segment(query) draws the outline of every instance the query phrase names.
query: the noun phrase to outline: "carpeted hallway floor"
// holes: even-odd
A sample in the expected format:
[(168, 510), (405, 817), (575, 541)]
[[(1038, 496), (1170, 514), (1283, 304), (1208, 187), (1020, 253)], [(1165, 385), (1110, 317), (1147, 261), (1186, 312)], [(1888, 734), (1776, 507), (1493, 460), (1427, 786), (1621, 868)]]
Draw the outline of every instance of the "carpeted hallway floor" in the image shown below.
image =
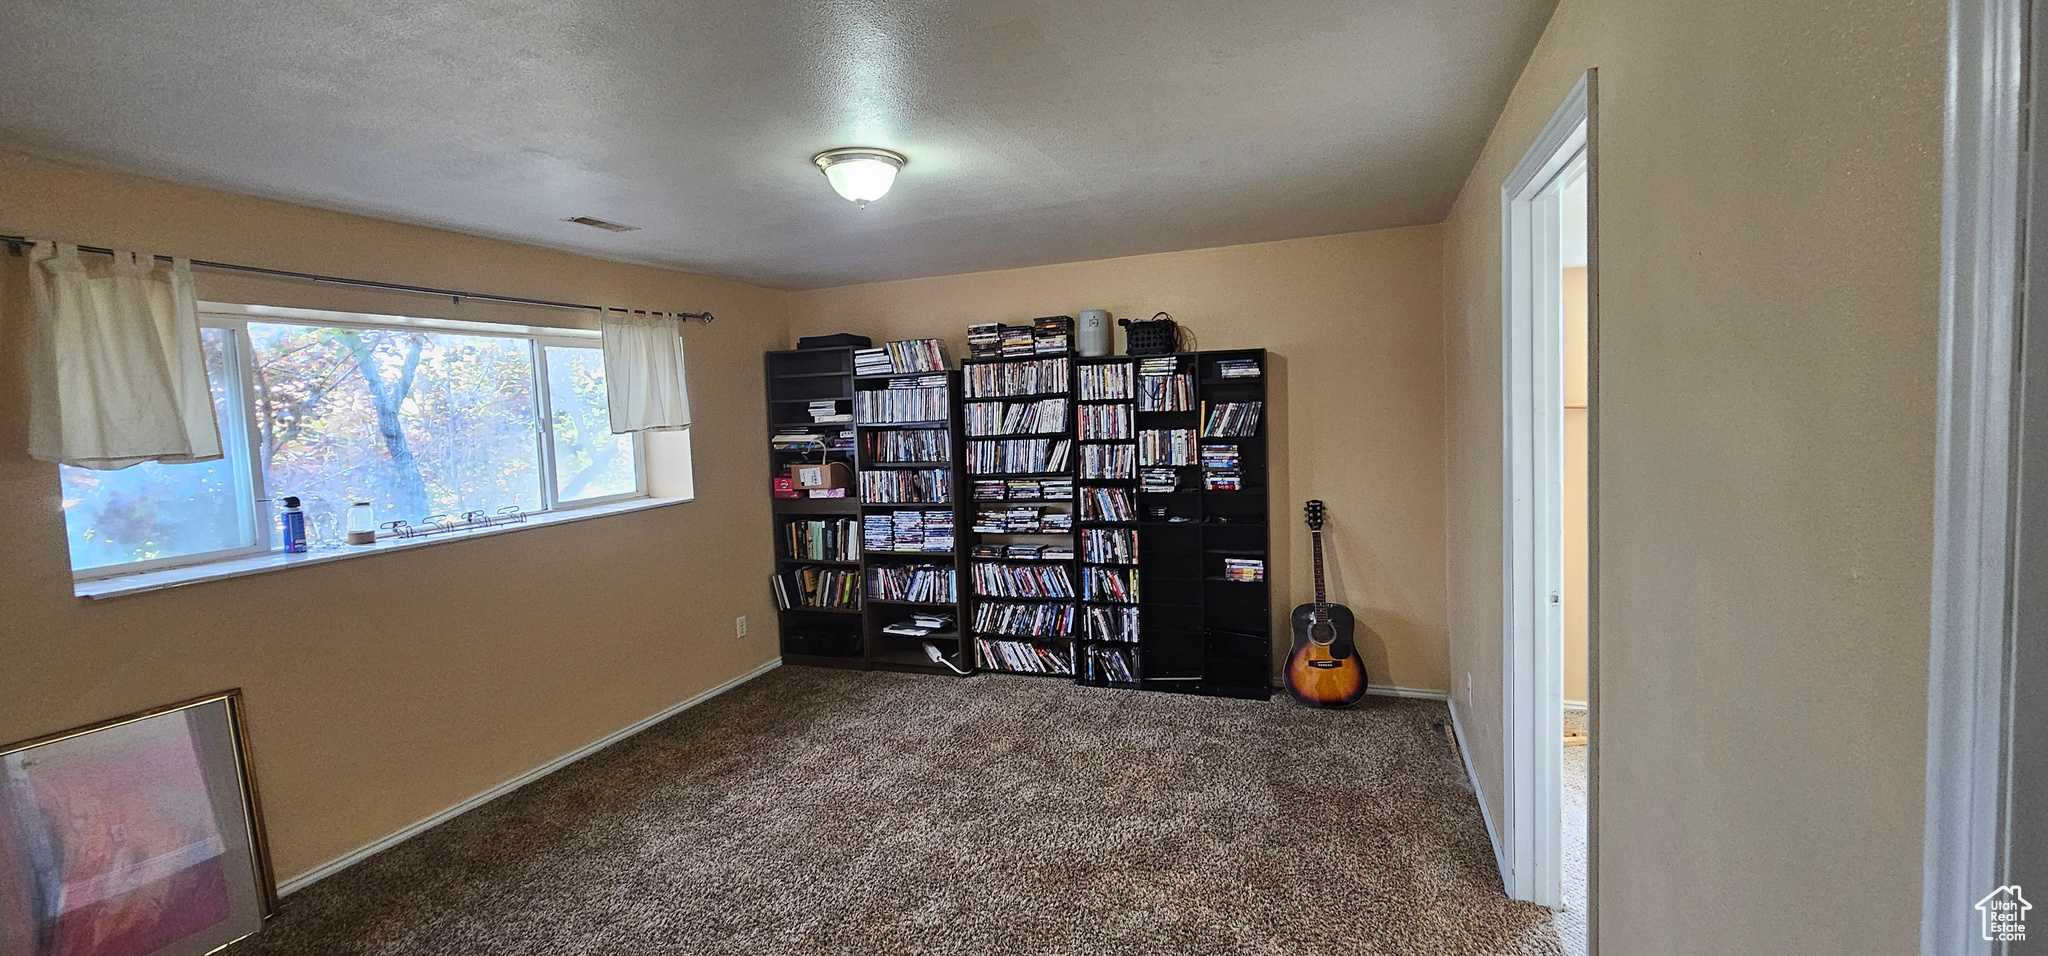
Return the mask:
[(1054, 681), (986, 676), (960, 679), (784, 667), (286, 899), (274, 922), (231, 954), (745, 954), (749, 956), (941, 954), (1560, 954), (1548, 912), (1503, 897), (1477, 806), (1438, 726), (1448, 718), (1441, 703), (1374, 698), (1352, 712), (1316, 712), (1295, 706), (1083, 688)]

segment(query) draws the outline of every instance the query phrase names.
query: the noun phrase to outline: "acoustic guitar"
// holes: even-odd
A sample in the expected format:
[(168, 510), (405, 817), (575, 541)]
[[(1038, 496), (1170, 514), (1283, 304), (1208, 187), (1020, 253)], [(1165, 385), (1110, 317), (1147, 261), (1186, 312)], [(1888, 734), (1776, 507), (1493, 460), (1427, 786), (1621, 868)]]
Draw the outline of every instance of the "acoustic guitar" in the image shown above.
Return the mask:
[(1315, 602), (1297, 606), (1292, 613), (1293, 645), (1284, 671), (1288, 690), (1300, 702), (1313, 706), (1337, 708), (1353, 705), (1366, 694), (1367, 674), (1353, 642), (1355, 622), (1350, 608), (1327, 602), (1321, 534), (1325, 517), (1323, 501), (1310, 499), (1305, 505), (1305, 520), (1312, 533), (1315, 582)]

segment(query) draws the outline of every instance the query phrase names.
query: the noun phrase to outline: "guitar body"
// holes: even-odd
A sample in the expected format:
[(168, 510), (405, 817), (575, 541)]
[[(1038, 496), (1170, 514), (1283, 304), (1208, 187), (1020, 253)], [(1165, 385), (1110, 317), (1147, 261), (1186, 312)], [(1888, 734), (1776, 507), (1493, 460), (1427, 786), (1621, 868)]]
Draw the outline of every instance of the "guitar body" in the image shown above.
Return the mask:
[(1326, 600), (1322, 535), (1326, 508), (1321, 500), (1309, 500), (1305, 507), (1305, 520), (1311, 531), (1315, 579), (1315, 602), (1297, 606), (1292, 613), (1293, 644), (1284, 673), (1289, 693), (1304, 705), (1338, 708), (1354, 705), (1366, 693), (1367, 675), (1354, 643), (1355, 619), (1349, 607)]
[(1353, 643), (1355, 620), (1349, 608), (1340, 604), (1323, 604), (1330, 635), (1316, 635), (1316, 604), (1306, 603), (1296, 607), (1292, 613), (1293, 647), (1287, 660), (1285, 675), (1289, 691), (1300, 702), (1314, 706), (1338, 708), (1351, 706), (1364, 696), (1367, 684), (1367, 673)]

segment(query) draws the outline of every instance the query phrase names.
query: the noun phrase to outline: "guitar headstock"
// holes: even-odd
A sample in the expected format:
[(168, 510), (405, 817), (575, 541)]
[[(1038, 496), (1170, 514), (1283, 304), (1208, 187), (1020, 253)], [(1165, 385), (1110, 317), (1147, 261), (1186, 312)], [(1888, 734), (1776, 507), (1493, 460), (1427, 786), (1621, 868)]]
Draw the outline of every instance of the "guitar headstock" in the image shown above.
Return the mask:
[(1325, 507), (1323, 501), (1316, 499), (1310, 499), (1305, 504), (1305, 519), (1309, 528), (1313, 530), (1321, 530), (1325, 519)]

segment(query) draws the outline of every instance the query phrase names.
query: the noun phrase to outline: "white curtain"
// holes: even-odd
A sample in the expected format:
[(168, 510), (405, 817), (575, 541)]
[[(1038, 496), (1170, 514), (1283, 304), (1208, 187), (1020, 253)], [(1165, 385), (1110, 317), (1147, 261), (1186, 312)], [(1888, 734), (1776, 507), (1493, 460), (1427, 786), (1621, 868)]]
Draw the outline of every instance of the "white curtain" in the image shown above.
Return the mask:
[(31, 398), (29, 454), (38, 459), (107, 471), (148, 461), (185, 462), (219, 459), (223, 452), (207, 377), (189, 260), (160, 264), (153, 256), (124, 252), (82, 259), (75, 245), (37, 241), (29, 266), (36, 316), (28, 375)]
[(601, 310), (600, 323), (611, 427), (614, 433), (687, 428), (691, 420), (686, 384), (680, 317), (674, 314), (605, 310)]

